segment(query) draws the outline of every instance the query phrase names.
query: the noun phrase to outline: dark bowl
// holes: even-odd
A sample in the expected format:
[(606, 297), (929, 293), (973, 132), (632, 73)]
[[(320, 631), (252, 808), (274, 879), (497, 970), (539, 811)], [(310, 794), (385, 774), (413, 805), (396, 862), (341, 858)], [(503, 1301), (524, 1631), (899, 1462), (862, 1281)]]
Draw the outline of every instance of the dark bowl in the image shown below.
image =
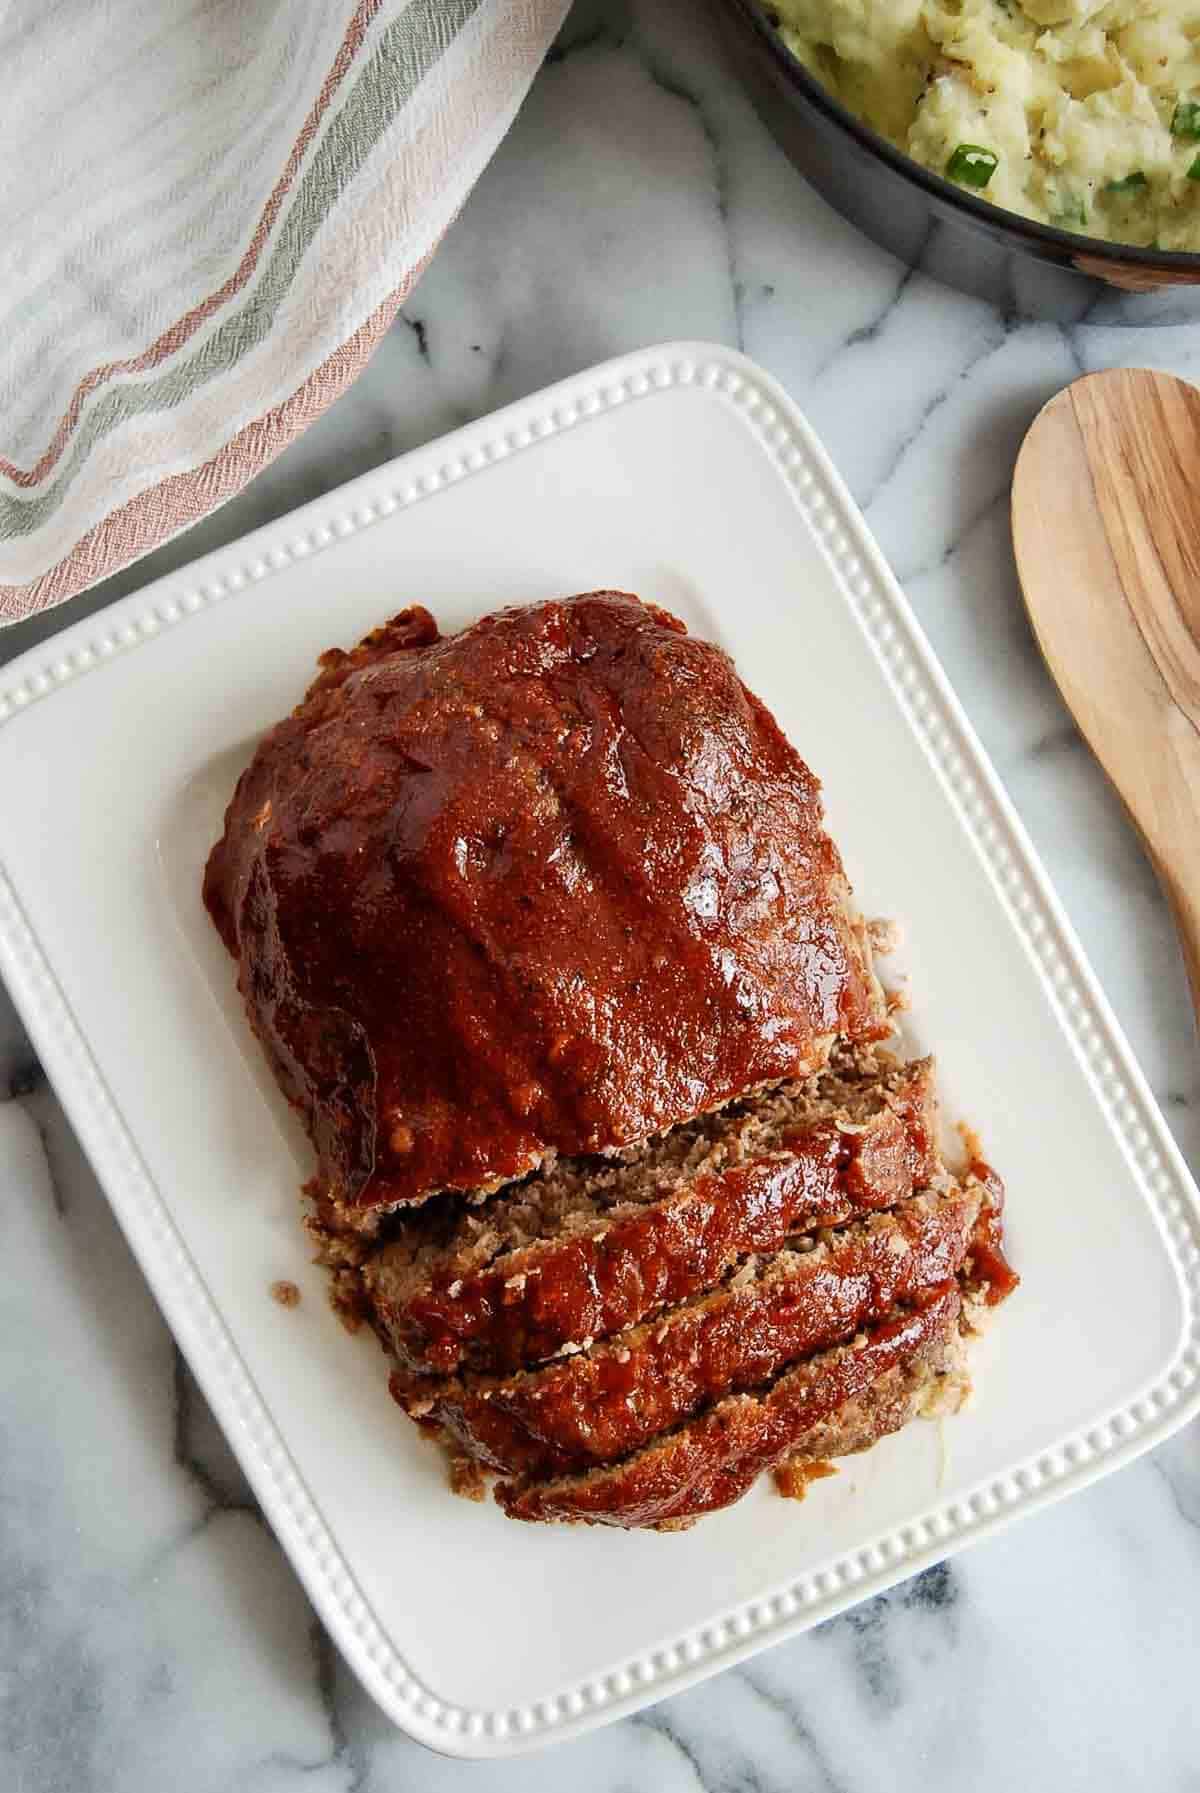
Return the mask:
[(846, 110), (790, 52), (760, 0), (714, 0), (729, 54), (761, 117), (789, 157), (831, 205), (904, 263), (1001, 307), (1005, 312), (1063, 322), (1182, 323), (1200, 317), (1200, 254), (1159, 251), (1116, 244), (1044, 225), (993, 205), (918, 164)]

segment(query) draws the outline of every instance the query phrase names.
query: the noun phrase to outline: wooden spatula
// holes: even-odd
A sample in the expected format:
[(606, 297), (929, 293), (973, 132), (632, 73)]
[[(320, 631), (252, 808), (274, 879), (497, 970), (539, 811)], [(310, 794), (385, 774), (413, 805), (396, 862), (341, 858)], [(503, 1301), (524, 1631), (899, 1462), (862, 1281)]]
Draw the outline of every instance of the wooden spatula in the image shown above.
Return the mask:
[(1139, 828), (1167, 895), (1180, 931), (1194, 1003), (1200, 1014), (1200, 390), (1176, 378), (1146, 370), (1114, 370), (1079, 379), (1049, 402), (1031, 425), (1017, 461), (1012, 494), (1012, 525), (1017, 565), (1030, 617), (1044, 657), (1075, 719)]

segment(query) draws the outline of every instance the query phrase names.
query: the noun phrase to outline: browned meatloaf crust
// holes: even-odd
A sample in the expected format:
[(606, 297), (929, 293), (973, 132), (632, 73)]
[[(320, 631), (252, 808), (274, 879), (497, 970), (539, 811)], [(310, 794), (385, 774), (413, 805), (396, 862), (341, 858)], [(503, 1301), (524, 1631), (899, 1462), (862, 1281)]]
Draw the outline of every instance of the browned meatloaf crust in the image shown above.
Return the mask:
[(961, 1299), (956, 1282), (929, 1292), (920, 1303), (874, 1324), (852, 1343), (839, 1346), (782, 1373), (762, 1392), (733, 1394), (640, 1451), (611, 1464), (547, 1480), (501, 1482), (496, 1499), (513, 1518), (616, 1525), (627, 1528), (672, 1529), (739, 1499), (762, 1471), (784, 1460), (822, 1459), (866, 1447), (911, 1418), (938, 1375), (953, 1365), (960, 1345), (958, 1327)]
[(499, 612), (444, 640), (424, 609), (405, 610), (350, 653), (331, 652), (301, 706), (267, 734), (238, 785), (204, 878), (207, 906), (237, 964), (247, 1011), (282, 1087), (304, 1116), (319, 1159), (316, 1186), (326, 1225), (372, 1225), (376, 1212), (447, 1189), (479, 1193), (528, 1172), (550, 1154), (592, 1153), (638, 1141), (757, 1089), (819, 1069), (835, 1039), (868, 1040), (887, 1033), (885, 1009), (836, 849), (823, 828), (818, 783), (720, 649), (689, 637), (675, 618), (624, 593), (600, 592)]
[(731, 1391), (754, 1389), (806, 1354), (851, 1338), (862, 1323), (955, 1278), (966, 1255), (981, 1198), (977, 1191), (915, 1197), (893, 1210), (765, 1258), (751, 1258), (722, 1286), (587, 1351), (508, 1378), (468, 1377), (437, 1381), (395, 1374), (392, 1389), (411, 1415), (436, 1421), (475, 1456), (497, 1470), (543, 1477), (625, 1456)]
[(902, 1201), (937, 1174), (937, 1110), (931, 1060), (907, 1064), (862, 1048), (837, 1054), (830, 1069), (803, 1086), (792, 1086), (676, 1130), (620, 1163), (566, 1161), (477, 1207), (431, 1204), (361, 1269), (364, 1301), (379, 1331), (402, 1366), (444, 1372), (461, 1365), (506, 1372), (632, 1325), (658, 1309), (712, 1286), (739, 1257), (777, 1248), (788, 1235)]

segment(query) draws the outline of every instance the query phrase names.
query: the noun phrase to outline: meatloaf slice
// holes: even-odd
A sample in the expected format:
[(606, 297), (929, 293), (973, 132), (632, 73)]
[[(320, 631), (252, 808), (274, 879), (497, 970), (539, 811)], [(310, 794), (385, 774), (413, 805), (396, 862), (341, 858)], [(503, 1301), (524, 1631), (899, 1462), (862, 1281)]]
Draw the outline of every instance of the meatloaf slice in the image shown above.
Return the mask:
[(705, 1405), (735, 1390), (754, 1389), (806, 1353), (849, 1339), (860, 1325), (956, 1275), (967, 1251), (981, 1200), (978, 1192), (922, 1195), (800, 1248), (746, 1260), (720, 1288), (589, 1349), (510, 1378), (467, 1376), (432, 1383), (429, 1378), (393, 1376), (393, 1391), (412, 1416), (437, 1423), (478, 1460), (499, 1471), (542, 1477), (624, 1457)]
[(396, 1239), (362, 1265), (362, 1298), (378, 1331), (402, 1367), (448, 1373), (459, 1367), (508, 1372), (617, 1331), (712, 1284), (742, 1255), (776, 1249), (790, 1234), (896, 1204), (939, 1176), (936, 1100), (932, 1060), (903, 1065), (883, 1052), (844, 1051), (826, 1074), (705, 1117), (617, 1160), (566, 1161), (476, 1208), (457, 1205), (415, 1215)]
[(954, 1281), (926, 1293), (916, 1305), (893, 1314), (853, 1340), (786, 1370), (765, 1391), (732, 1395), (620, 1462), (545, 1480), (516, 1480), (499, 1483), (495, 1496), (513, 1518), (613, 1525), (626, 1528), (677, 1529), (740, 1498), (761, 1472), (782, 1461), (819, 1460), (865, 1448), (900, 1427), (935, 1396), (938, 1378), (958, 1365), (961, 1297)]

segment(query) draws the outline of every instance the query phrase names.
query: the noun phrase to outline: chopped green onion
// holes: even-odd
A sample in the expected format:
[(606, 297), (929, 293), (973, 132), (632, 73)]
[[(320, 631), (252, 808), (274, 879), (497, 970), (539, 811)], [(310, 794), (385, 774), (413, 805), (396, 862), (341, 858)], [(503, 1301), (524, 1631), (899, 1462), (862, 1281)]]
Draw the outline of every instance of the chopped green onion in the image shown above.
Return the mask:
[(1200, 181), (1200, 154), (1198, 154), (1191, 164), (1186, 172), (1186, 178), (1193, 181)]
[(1143, 171), (1137, 169), (1121, 179), (1110, 181), (1105, 184), (1104, 191), (1110, 194), (1122, 194), (1132, 192), (1144, 188), (1148, 185), (1147, 177)]
[(966, 186), (981, 189), (988, 184), (998, 165), (998, 156), (988, 148), (961, 142), (949, 157), (946, 167), (947, 177)]
[(1181, 99), (1176, 105), (1171, 122), (1170, 129), (1173, 136), (1183, 138), (1200, 139), (1200, 102)]

